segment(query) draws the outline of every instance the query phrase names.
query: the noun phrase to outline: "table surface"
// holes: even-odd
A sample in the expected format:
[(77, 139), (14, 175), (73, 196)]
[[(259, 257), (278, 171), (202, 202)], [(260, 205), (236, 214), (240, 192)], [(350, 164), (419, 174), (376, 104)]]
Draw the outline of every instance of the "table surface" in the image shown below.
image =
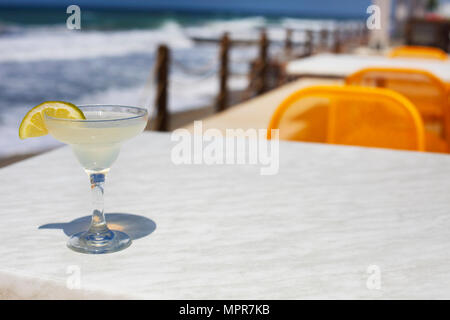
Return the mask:
[[(174, 145), (169, 134), (145, 133), (124, 145), (121, 155), (108, 176), (106, 187), (106, 213), (122, 213), (109, 223), (130, 233), (136, 240), (124, 251), (106, 255), (86, 255), (70, 251), (65, 245), (68, 238), (62, 229), (69, 233), (80, 227), (73, 220), (90, 214), (88, 179), (67, 147), (0, 169), (0, 212), (2, 217), (0, 227), (0, 297), (31, 298), (127, 297), (148, 298), (247, 299), (338, 298), (450, 298), (450, 171), (450, 158), (446, 155), (315, 144), (280, 142), (280, 169), (277, 175), (261, 176), (257, 165), (174, 165), (169, 158)], [(81, 289), (68, 290), (65, 283), (73, 283), (73, 274), (80, 274)], [(380, 283), (379, 290), (369, 284)]]
[(450, 82), (450, 62), (428, 59), (402, 58), (390, 58), (385, 56), (363, 55), (341, 54), (330, 54), (320, 54), (302, 59), (294, 60), (288, 63), (286, 69), (287, 73), (293, 75), (335, 76), (338, 77), (345, 77), (361, 69), (369, 67), (394, 67), (403, 68), (422, 69), (431, 72), (446, 82)]

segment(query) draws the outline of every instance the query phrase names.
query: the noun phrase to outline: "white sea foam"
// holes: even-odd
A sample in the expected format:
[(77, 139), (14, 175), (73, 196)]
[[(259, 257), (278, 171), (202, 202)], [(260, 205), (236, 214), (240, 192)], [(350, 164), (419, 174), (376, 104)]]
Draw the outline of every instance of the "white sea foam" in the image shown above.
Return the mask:
[(257, 29), (266, 26), (267, 22), (263, 17), (250, 17), (252, 18), (247, 18), (231, 20), (227, 21), (213, 21), (203, 26), (194, 27), (190, 27), (186, 29), (187, 34), (201, 38), (218, 38), (226, 31), (229, 33), (231, 38), (241, 40), (256, 39), (258, 36)]
[(0, 37), (0, 62), (19, 61), (60, 60), (91, 58), (102, 56), (122, 56), (137, 53), (147, 53), (160, 43), (165, 43), (173, 49), (191, 47), (192, 43), (189, 38), (185, 36), (180, 26), (175, 22), (167, 22), (160, 29), (150, 30), (106, 31), (85, 31), (69, 30), (63, 26), (53, 27), (33, 27), (23, 28), (26, 32), (14, 37)]

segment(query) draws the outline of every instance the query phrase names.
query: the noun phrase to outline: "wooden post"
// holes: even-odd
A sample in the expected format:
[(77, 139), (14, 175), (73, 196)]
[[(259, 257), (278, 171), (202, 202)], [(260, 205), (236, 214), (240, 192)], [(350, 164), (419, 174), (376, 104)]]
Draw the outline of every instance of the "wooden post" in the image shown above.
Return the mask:
[(405, 44), (407, 45), (411, 45), (412, 43), (412, 24), (413, 24), (411, 20), (410, 20), (406, 22), (405, 29)]
[(264, 93), (267, 89), (267, 84), (268, 62), (268, 52), (267, 54), (268, 46), (268, 39), (265, 30), (262, 30), (260, 37), (260, 44), (259, 57), (256, 66), (257, 69), (255, 82), (256, 82), (255, 90), (257, 95)]
[(306, 34), (305, 51), (305, 56), (309, 56), (312, 55), (313, 51), (313, 34), (312, 30), (306, 30)]
[(292, 49), (293, 45), (292, 44), (292, 29), (288, 29), (290, 28), (286, 29), (285, 49), (285, 57), (287, 58), (291, 57), (292, 53)]
[(358, 27), (357, 25), (353, 31), (353, 45), (356, 47), (358, 47), (361, 42), (360, 30), (359, 24)]
[(155, 97), (155, 105), (157, 109), (157, 113), (154, 120), (154, 124), (153, 129), (159, 131), (169, 131), (169, 114), (167, 109), (168, 91), (168, 84), (169, 62), (170, 56), (169, 48), (165, 45), (159, 45), (157, 53), (157, 57), (155, 69), (155, 75), (157, 86)]
[(362, 23), (360, 26), (359, 24), (357, 31), (358, 29), (358, 46), (360, 46), (364, 44), (364, 38), (363, 40), (364, 34)]
[(326, 29), (324, 29), (320, 31), (321, 39), (321, 49), (327, 51), (328, 51), (328, 30)]
[(220, 59), (219, 83), (219, 93), (217, 99), (217, 103), (216, 108), (218, 112), (225, 110), (228, 104), (228, 90), (227, 85), (228, 73), (229, 47), (230, 43), (228, 34), (227, 32), (223, 34), (220, 45), (219, 59)]
[(361, 28), (361, 42), (360, 44), (364, 46), (368, 45), (369, 39), (369, 35), (368, 28), (364, 25), (362, 25)]
[(347, 32), (348, 40), (351, 45), (352, 48), (356, 46), (358, 37), (358, 35), (356, 27), (353, 25), (349, 28)]
[(334, 40), (333, 53), (334, 53), (338, 54), (342, 52), (341, 36), (340, 32), (341, 33), (339, 29), (335, 30), (334, 31)]

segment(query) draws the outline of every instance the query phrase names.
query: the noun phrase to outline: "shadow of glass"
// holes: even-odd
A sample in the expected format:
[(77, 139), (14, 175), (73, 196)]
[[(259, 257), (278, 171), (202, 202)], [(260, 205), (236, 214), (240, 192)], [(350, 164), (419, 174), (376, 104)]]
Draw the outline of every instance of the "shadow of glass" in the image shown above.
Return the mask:
[[(110, 229), (124, 232), (130, 236), (132, 240), (138, 239), (150, 235), (156, 228), (156, 224), (154, 221), (143, 216), (123, 213), (109, 213), (105, 215), (107, 224)], [(91, 216), (84, 216), (67, 223), (51, 223), (40, 226), (38, 229), (62, 229), (65, 234), (70, 237), (72, 235), (79, 232), (88, 230), (91, 222)]]

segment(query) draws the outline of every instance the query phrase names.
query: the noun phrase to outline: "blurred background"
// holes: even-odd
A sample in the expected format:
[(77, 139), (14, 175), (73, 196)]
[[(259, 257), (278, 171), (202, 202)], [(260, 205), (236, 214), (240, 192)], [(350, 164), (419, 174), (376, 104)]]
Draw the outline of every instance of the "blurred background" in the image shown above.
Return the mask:
[[(250, 62), (258, 55), (258, 47), (250, 44), (258, 40), (260, 30), (264, 27), (270, 40), (269, 55), (274, 56), (281, 54), (285, 45), (286, 29), (319, 31), (326, 30), (332, 32), (338, 26), (355, 26), (356, 30), (363, 28), (368, 17), (367, 8), (373, 2), (369, 0), (317, 0), (313, 1), (285, 0), (189, 0), (135, 0), (131, 1), (109, 0), (70, 1), (60, 0), (16, 0), (12, 1), (0, 0), (0, 159), (38, 152), (54, 147), (59, 144), (50, 137), (20, 141), (17, 134), (20, 121), (29, 109), (45, 100), (65, 100), (76, 104), (93, 103), (118, 104), (147, 106), (151, 110), (154, 99), (153, 69), (157, 46), (163, 42), (171, 48), (169, 112), (175, 114), (201, 109), (212, 105), (217, 94), (219, 84), (217, 78), (219, 46), (218, 41), (224, 32), (228, 31), (231, 39), (243, 42), (230, 51), (230, 78), (228, 84), (230, 91), (240, 93), (248, 87)], [(405, 31), (403, 23), (410, 16), (437, 13), (441, 16), (450, 16), (450, 0), (432, 1), (386, 1), (390, 9), (389, 17), (391, 24), (384, 32), (401, 39)], [(69, 30), (66, 26), (66, 9), (71, 3), (81, 7), (81, 30)], [(299, 32), (292, 35), (293, 44), (304, 41), (305, 34)], [(386, 45), (380, 40), (368, 45), (379, 49)], [(319, 36), (315, 36), (314, 41), (320, 41)], [(236, 102), (243, 96), (237, 95)]]

